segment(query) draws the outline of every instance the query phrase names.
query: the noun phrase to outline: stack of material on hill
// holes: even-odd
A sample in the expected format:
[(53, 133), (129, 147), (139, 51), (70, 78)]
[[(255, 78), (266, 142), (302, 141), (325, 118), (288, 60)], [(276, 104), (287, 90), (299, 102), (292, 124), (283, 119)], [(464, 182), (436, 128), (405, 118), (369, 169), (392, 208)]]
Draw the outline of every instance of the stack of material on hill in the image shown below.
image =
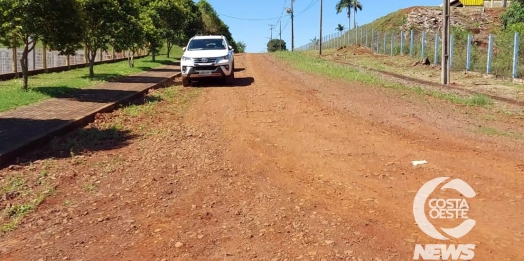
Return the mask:
[[(400, 30), (407, 31), (414, 29), (420, 31), (424, 30), (429, 33), (441, 32), (442, 18), (442, 10), (433, 8), (417, 7), (407, 14), (406, 23), (399, 28)], [(465, 29), (473, 31), (481, 30), (485, 30), (491, 21), (490, 17), (484, 13), (479, 9), (472, 8), (468, 9), (464, 8), (453, 8), (451, 18), (451, 26), (459, 27)]]

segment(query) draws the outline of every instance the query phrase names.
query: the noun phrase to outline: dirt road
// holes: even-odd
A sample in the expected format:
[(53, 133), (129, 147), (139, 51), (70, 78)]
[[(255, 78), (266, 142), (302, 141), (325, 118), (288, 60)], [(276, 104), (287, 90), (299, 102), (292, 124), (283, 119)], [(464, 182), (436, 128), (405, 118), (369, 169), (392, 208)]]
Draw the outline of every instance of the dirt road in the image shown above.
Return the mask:
[[(524, 260), (524, 207), (524, 153), (521, 138), (477, 132), (480, 126), (523, 132), (523, 120), (502, 114), (491, 117), (491, 109), (460, 106), (430, 97), (424, 97), (402, 90), (393, 90), (324, 78), (297, 71), (268, 55), (250, 54), (237, 56), (237, 87), (227, 87), (206, 83), (199, 87), (180, 89), (177, 98), (160, 100), (150, 112), (138, 117), (123, 117), (121, 112), (99, 117), (95, 126), (116, 118), (130, 133), (125, 143), (76, 155), (36, 162), (31, 166), (1, 170), (0, 175), (37, 175), (46, 164), (57, 185), (55, 193), (20, 223), (19, 228), (0, 236), (0, 260), (393, 260), (412, 260), (415, 244), (476, 244), (474, 260)], [(425, 182), (441, 176), (463, 179), (476, 191), (476, 197), (467, 200), (470, 207), (468, 216), (476, 221), (475, 228), (464, 237), (446, 242), (430, 238), (420, 230), (413, 218), (413, 203), (416, 193)], [(443, 227), (452, 227), (460, 224), (453, 220), (434, 223)], [(410, 163), (414, 160), (427, 160), (428, 164), (415, 167)], [(440, 192), (444, 196), (462, 196)]]

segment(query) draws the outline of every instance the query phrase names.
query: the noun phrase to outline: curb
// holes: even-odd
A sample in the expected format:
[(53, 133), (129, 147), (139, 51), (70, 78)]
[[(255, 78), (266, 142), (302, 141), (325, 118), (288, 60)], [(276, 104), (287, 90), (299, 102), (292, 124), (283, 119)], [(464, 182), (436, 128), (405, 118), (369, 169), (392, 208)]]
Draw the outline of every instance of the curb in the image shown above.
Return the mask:
[(181, 73), (177, 73), (138, 92), (130, 94), (127, 96), (116, 102), (105, 104), (85, 115), (59, 125), (52, 129), (31, 140), (22, 142), (18, 144), (5, 153), (0, 155), (0, 169), (6, 167), (21, 156), (33, 151), (34, 149), (47, 143), (56, 136), (60, 136), (94, 121), (96, 114), (101, 113), (105, 113), (113, 111), (121, 105), (134, 100), (142, 96), (150, 90), (167, 87), (173, 83), (177, 77), (180, 77)]

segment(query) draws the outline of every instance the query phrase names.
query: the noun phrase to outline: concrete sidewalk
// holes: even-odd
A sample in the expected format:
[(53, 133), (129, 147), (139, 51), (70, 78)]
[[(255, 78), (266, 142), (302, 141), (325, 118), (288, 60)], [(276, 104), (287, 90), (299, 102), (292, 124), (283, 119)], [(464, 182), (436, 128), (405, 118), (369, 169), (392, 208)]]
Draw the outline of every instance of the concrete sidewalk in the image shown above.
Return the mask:
[(179, 74), (179, 66), (169, 65), (135, 75), (127, 76), (86, 89), (80, 89), (62, 97), (53, 98), (31, 105), (0, 113), (0, 168), (5, 166), (21, 155), (49, 141), (56, 136), (62, 135), (89, 122), (93, 121), (94, 117), (97, 113), (111, 111), (121, 104), (137, 98), (152, 88), (169, 86)]

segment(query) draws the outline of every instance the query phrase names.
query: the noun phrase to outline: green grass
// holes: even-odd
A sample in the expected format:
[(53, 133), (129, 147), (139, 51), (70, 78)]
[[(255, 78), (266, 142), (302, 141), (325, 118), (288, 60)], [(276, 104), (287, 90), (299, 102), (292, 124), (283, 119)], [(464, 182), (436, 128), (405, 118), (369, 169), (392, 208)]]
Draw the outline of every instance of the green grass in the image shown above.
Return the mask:
[(15, 204), (9, 207), (4, 210), (4, 216), (9, 222), (5, 223), (0, 226), (0, 232), (5, 232), (13, 230), (17, 227), (22, 218), (36, 209), (44, 200), (55, 192), (55, 189), (52, 187), (47, 187), (45, 190), (38, 194), (39, 195), (31, 200), (31, 201), (23, 203)]
[(524, 134), (510, 131), (502, 131), (494, 128), (481, 126), (478, 130), (478, 132), (488, 135), (495, 136), (500, 136), (513, 138), (520, 139), (524, 139)]
[[(131, 68), (126, 61), (108, 64), (95, 65), (95, 76), (92, 80), (88, 76), (88, 68), (84, 68), (58, 73), (42, 74), (29, 77), (29, 90), (24, 92), (21, 88), (22, 84), (22, 79), (17, 79), (0, 82), (0, 112), (12, 109), (17, 107), (31, 104), (54, 97), (63, 95), (76, 89), (87, 88), (112, 79), (123, 76), (137, 73), (164, 65), (176, 60), (172, 58), (167, 58), (164, 54), (156, 57), (156, 62), (152, 62), (150, 57), (141, 58), (135, 60), (135, 67)], [(181, 49), (175, 46), (171, 53), (171, 57), (180, 57), (181, 53)]]
[(402, 89), (411, 91), (420, 95), (430, 96), (457, 104), (472, 106), (479, 106), (483, 107), (492, 105), (493, 101), (488, 97), (484, 95), (474, 95), (467, 97), (463, 97), (455, 94), (429, 90), (419, 87), (408, 86), (384, 80), (371, 73), (363, 72), (349, 66), (343, 65), (317, 57), (312, 57), (303, 53), (295, 52), (278, 52), (273, 54), (280, 59), (287, 61), (296, 69), (318, 75), (336, 79), (341, 79), (349, 81), (355, 81), (367, 84), (393, 89)]

